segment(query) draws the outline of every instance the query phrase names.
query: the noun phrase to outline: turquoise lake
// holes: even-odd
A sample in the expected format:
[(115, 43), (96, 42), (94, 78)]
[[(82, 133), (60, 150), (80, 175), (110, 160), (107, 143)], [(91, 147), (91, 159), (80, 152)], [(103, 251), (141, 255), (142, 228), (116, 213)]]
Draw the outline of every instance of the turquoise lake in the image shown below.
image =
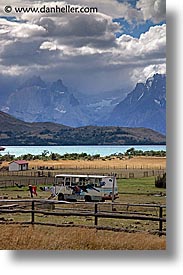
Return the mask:
[(99, 154), (102, 156), (107, 156), (116, 153), (123, 153), (130, 148), (134, 148), (137, 150), (141, 150), (145, 151), (152, 150), (157, 151), (162, 150), (166, 151), (166, 145), (146, 145), (148, 146), (142, 145), (128, 145), (130, 146), (124, 145), (126, 146), (2, 146), (6, 148), (5, 151), (1, 152), (0, 153), (2, 155), (9, 153), (9, 154), (14, 155), (17, 157), (26, 154), (30, 153), (31, 154), (36, 155), (40, 154), (45, 150), (49, 151), (49, 153), (58, 153), (62, 155), (66, 153), (86, 153), (92, 155)]

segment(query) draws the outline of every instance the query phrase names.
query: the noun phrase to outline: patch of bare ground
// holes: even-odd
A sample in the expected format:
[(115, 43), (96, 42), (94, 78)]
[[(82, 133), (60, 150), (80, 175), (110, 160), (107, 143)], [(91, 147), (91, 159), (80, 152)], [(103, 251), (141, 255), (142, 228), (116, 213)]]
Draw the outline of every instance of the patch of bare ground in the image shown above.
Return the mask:
[(33, 227), (32, 226), (8, 225), (0, 225), (1, 240), (0, 245), (0, 250), (31, 250), (29, 249), (38, 250), (166, 250), (166, 237), (162, 236), (152, 235), (148, 233), (137, 233), (115, 232), (101, 230), (81, 228), (61, 228), (45, 226), (41, 226), (37, 225)]

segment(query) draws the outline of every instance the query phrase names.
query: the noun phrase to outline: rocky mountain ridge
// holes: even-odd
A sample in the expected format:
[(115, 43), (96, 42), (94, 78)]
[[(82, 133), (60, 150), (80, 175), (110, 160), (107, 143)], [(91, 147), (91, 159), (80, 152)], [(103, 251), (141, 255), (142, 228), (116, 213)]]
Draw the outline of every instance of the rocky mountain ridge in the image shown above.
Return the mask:
[(78, 127), (90, 125), (105, 126), (143, 127), (152, 129), (164, 134), (166, 133), (166, 76), (164, 75), (156, 74), (144, 83), (138, 83), (132, 92), (128, 93), (125, 97), (125, 91), (121, 90), (95, 94), (83, 94), (70, 91), (63, 83), (61, 79), (51, 83), (43, 81), (39, 76), (35, 76), (25, 81), (9, 95), (3, 104), (0, 103), (0, 110), (12, 115), (17, 118), (27, 122), (51, 122), (74, 127)]
[(133, 91), (127, 95), (127, 97), (116, 106), (104, 124), (108, 125), (112, 125), (128, 127), (141, 127), (150, 128), (155, 130), (164, 134), (166, 133), (166, 76), (164, 75), (156, 74), (152, 77), (147, 79), (146, 83), (138, 83)]

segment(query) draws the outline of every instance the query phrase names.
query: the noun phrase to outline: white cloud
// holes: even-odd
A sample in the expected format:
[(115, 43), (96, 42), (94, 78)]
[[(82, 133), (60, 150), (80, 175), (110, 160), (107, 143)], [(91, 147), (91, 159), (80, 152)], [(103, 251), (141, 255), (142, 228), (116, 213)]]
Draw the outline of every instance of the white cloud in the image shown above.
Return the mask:
[(48, 41), (46, 41), (42, 43), (40, 47), (41, 50), (46, 50), (53, 51), (57, 50), (57, 48), (56, 44), (53, 44), (55, 43)]
[(47, 37), (49, 37), (52, 39), (59, 40), (63, 44), (74, 45), (72, 46), (79, 47), (85, 46), (88, 44), (93, 44), (93, 46), (100, 47), (108, 46), (115, 43), (116, 38), (114, 33), (119, 31), (119, 24), (111, 21), (112, 19), (101, 14), (99, 15), (88, 15), (76, 16), (76, 15), (69, 19), (67, 17), (57, 18), (47, 18), (43, 17), (33, 22), (46, 29), (47, 33)]
[[(46, 4), (46, 7), (54, 7), (57, 5), (60, 7), (65, 5), (67, 4), (71, 5), (80, 6), (97, 7), (98, 9), (98, 14), (104, 14), (113, 18), (124, 17), (127, 21), (131, 22), (134, 18), (135, 19), (141, 20), (142, 15), (140, 11), (135, 8), (132, 7), (128, 2), (129, 1), (119, 2), (116, 0), (99, 0), (101, 1), (95, 0), (70, 0), (60, 1), (46, 0), (42, 1), (32, 0), (11, 0), (10, 6), (15, 7), (42, 7)], [(48, 15), (48, 14), (40, 13), (22, 13), (16, 14), (13, 9), (10, 15), (19, 17), (23, 19), (30, 20), (34, 18), (45, 17), (49, 16)], [(0, 6), (0, 10), (2, 15), (7, 15), (4, 11), (4, 6), (9, 5), (7, 1), (1, 0)], [(50, 18), (51, 17), (57, 17), (64, 16), (64, 14), (61, 14), (61, 16), (58, 12), (57, 14), (49, 14)], [(73, 15), (74, 14), (69, 15), (68, 13), (66, 17), (72, 17)]]
[(36, 36), (38, 37), (46, 34), (46, 30), (42, 27), (35, 24), (30, 23), (21, 23), (8, 21), (5, 19), (0, 18), (0, 31), (3, 39), (3, 35), (4, 35), (10, 39), (11, 38), (31, 38)]
[(128, 1), (123, 2), (119, 2), (116, 0), (99, 0), (101, 1), (95, 0), (67, 0), (68, 3), (74, 4), (78, 5), (77, 4), (88, 6), (97, 7), (100, 13), (106, 14), (107, 15), (113, 18), (117, 18), (120, 17), (125, 19), (130, 22), (134, 19), (140, 19), (141, 12), (131, 6), (128, 2)]
[(136, 68), (130, 73), (130, 77), (134, 85), (138, 82), (144, 83), (147, 79), (147, 78), (151, 77), (155, 74), (157, 73), (162, 74), (166, 74), (166, 64), (164, 63), (162, 64), (153, 64), (148, 66), (144, 68)]
[(121, 48), (123, 58), (126, 60), (134, 60), (138, 57), (139, 62), (146, 60), (161, 58), (165, 59), (166, 39), (166, 25), (164, 24), (165, 25), (150, 27), (150, 28), (146, 33), (142, 34), (141, 35), (139, 39), (133, 37), (128, 35), (123, 35), (117, 39), (119, 47)]
[[(16, 76), (20, 76), (22, 74), (22, 70), (23, 68), (19, 66), (13, 65), (14, 66), (9, 66), (7, 71), (7, 67), (6, 67), (2, 65), (0, 65), (0, 70), (2, 75), (15, 77)], [(25, 68), (24, 66), (24, 73), (26, 74), (27, 69), (27, 65)]]
[[(116, 0), (70, 0), (60, 1), (46, 0), (42, 1), (34, 0), (11, 0), (11, 4), (4, 0), (1, 0), (0, 7), (0, 15), (6, 16), (4, 15), (16, 16), (16, 17), (28, 20), (33, 20), (37, 18), (44, 17), (63, 17), (66, 15), (57, 13), (53, 14), (41, 13), (15, 13), (14, 8), (10, 14), (6, 14), (4, 11), (4, 7), (7, 5), (11, 5), (13, 7), (42, 7), (46, 4), (46, 7), (54, 7), (57, 5), (60, 7), (68, 4), (71, 5), (79, 6), (98, 7), (98, 14), (104, 14), (112, 18), (123, 18), (129, 22), (135, 20), (138, 22), (142, 22), (142, 20), (151, 20), (156, 23), (158, 23), (163, 20), (165, 20), (166, 12), (166, 0), (139, 0), (136, 5), (136, 7), (132, 7), (130, 4), (130, 0), (127, 0), (123, 2), (119, 2)], [(67, 14), (66, 16), (70, 18), (74, 14)]]
[[(163, 70), (165, 62), (166, 32), (166, 25), (151, 27), (148, 31), (137, 38), (124, 34), (120, 37), (116, 39), (115, 32), (119, 31), (120, 25), (112, 21), (113, 17), (124, 17), (129, 20), (142, 17), (142, 10), (144, 20), (154, 17), (157, 20), (163, 17), (163, 8), (158, 1), (146, 0), (151, 7), (146, 10), (145, 1), (139, 0), (138, 5), (140, 10), (136, 10), (127, 3), (120, 3), (114, 0), (104, 0), (99, 1), (93, 0), (71, 0), (66, 3), (80, 5), (100, 7), (100, 13), (96, 14), (78, 16), (77, 14), (70, 15), (36, 14), (23, 14), (18, 17), (27, 20), (22, 22), (11, 21), (1, 18), (0, 21), (1, 46), (0, 50), (1, 72), (12, 74), (39, 74), (46, 77), (61, 77), (72, 86), (82, 90), (95, 91), (99, 88), (105, 90), (133, 85), (136, 80), (143, 78), (154, 72)], [(43, 1), (36, 5), (48, 5), (53, 6), (64, 2)], [(25, 1), (30, 5), (38, 1)], [(18, 2), (23, 6), (26, 2), (22, 0)], [(14, 0), (11, 4), (17, 5), (18, 1)], [(0, 5), (6, 4), (3, 0)]]
[(166, 14), (166, 0), (139, 0), (137, 3), (137, 8), (140, 9), (143, 15), (144, 20), (151, 20), (156, 23), (158, 23), (164, 20), (165, 20)]
[[(13, 73), (13, 66), (16, 66), (15, 72), (19, 71), (26, 72), (31, 72), (42, 74), (49, 77), (59, 77), (62, 75), (66, 81), (79, 89), (86, 89), (95, 91), (99, 87), (106, 90), (113, 87), (128, 86), (133, 84), (135, 80), (141, 79), (140, 75), (146, 76), (148, 67), (155, 64), (157, 67), (165, 63), (166, 28), (166, 25), (151, 27), (147, 33), (141, 35), (139, 39), (127, 35), (123, 35), (112, 44), (108, 43), (102, 48), (100, 40), (97, 48), (96, 41), (101, 38), (96, 36), (89, 38), (78, 38), (80, 45), (75, 45), (77, 38), (71, 36), (67, 37), (51, 36), (51, 34), (47, 37), (42, 36), (39, 38), (33, 37), (30, 42), (21, 37), (17, 37), (17, 41), (9, 41), (0, 53), (2, 59), (2, 63), (6, 68), (10, 66)], [(26, 66), (29, 69), (25, 70)], [(74, 41), (72, 44), (72, 38)], [(132, 82), (130, 83), (129, 78)]]

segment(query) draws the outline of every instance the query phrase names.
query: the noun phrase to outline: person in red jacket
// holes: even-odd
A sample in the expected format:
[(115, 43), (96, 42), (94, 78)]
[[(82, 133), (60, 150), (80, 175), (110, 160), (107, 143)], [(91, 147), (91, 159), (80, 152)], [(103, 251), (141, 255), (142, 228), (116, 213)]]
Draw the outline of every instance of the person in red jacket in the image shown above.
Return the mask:
[(29, 189), (31, 197), (32, 199), (34, 194), (35, 195), (37, 196), (37, 191), (36, 193), (37, 187), (35, 186), (29, 185)]

